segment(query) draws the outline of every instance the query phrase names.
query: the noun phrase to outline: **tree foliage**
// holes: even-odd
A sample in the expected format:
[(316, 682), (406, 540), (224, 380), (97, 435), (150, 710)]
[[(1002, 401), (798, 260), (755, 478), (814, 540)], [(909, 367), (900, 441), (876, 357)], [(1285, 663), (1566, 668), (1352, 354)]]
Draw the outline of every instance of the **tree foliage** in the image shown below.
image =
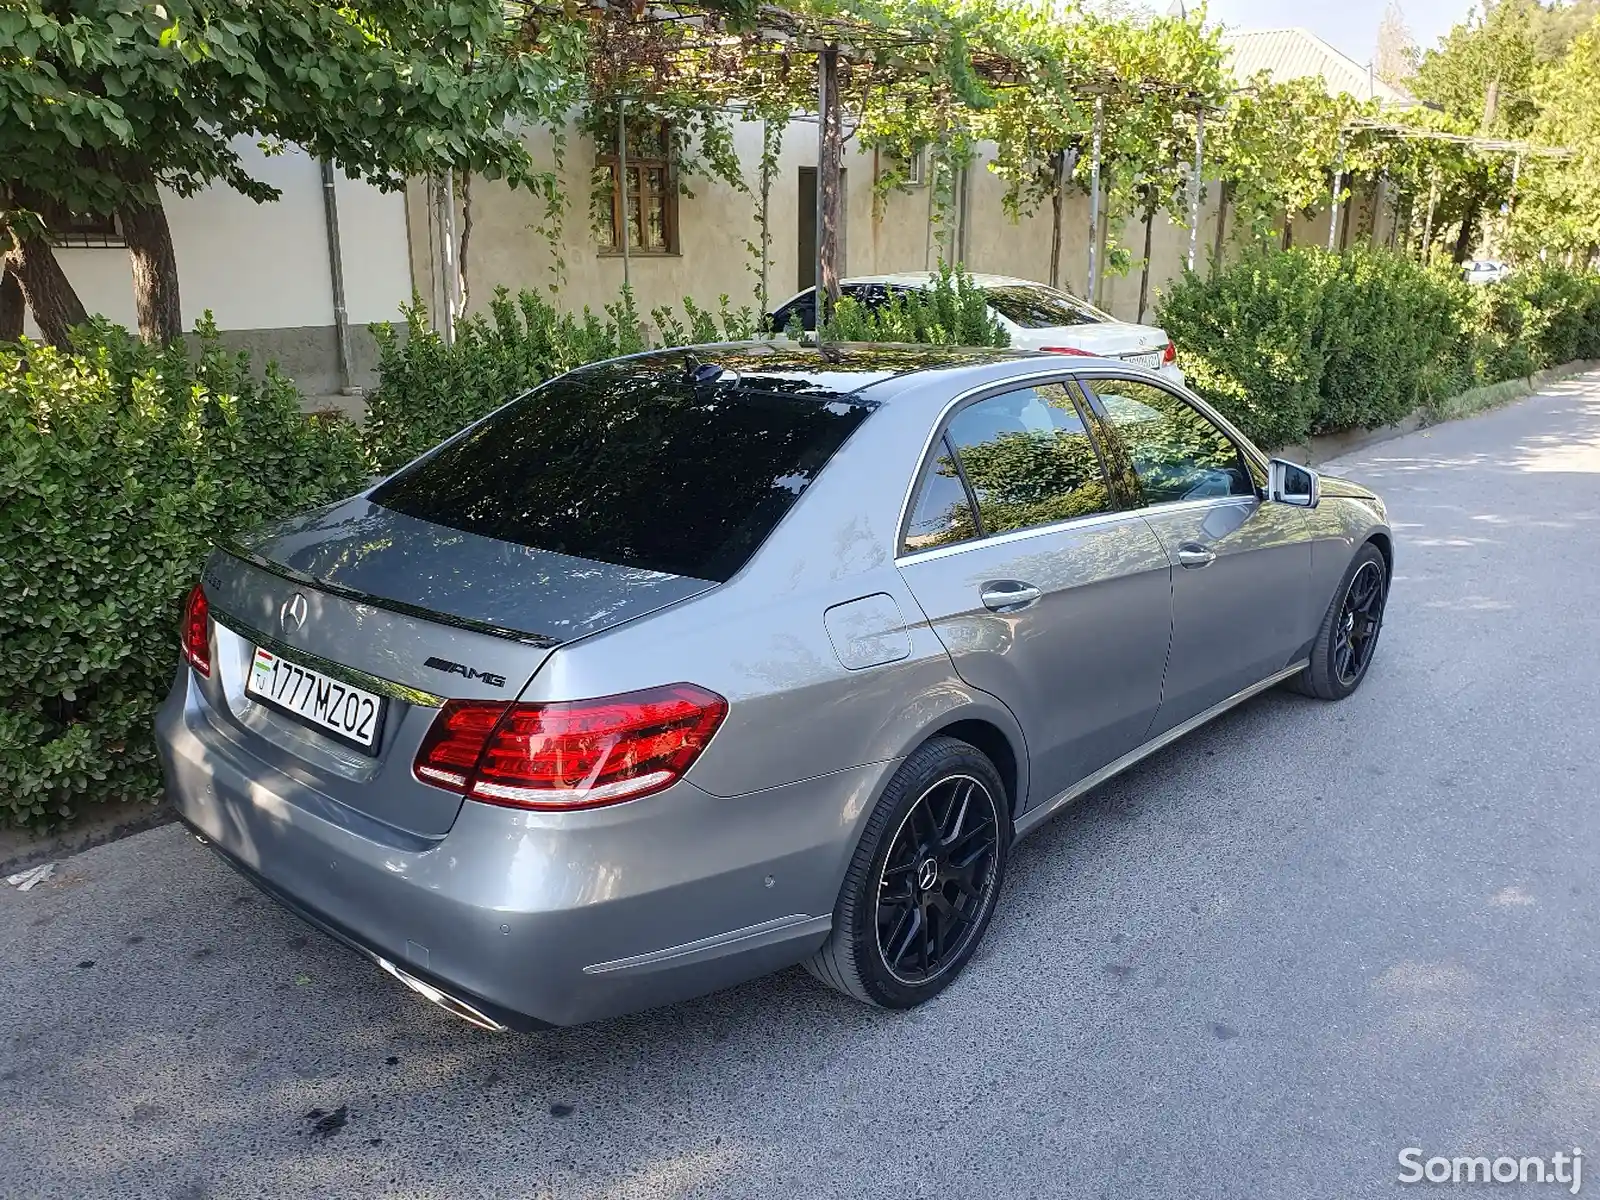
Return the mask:
[(1536, 140), (1570, 150), (1569, 158), (1533, 162), (1514, 215), (1512, 230), (1515, 243), (1528, 255), (1541, 248), (1577, 252), (1587, 260), (1600, 246), (1600, 19), (1598, 15), (1588, 29), (1576, 39), (1565, 57), (1541, 71), (1536, 90), (1542, 109), (1533, 130)]
[(1437, 46), (1423, 54), (1409, 86), (1418, 97), (1438, 104), (1448, 114), (1488, 134), (1522, 135), (1528, 132), (1537, 114), (1533, 91), (1536, 52), (1534, 14), (1542, 10), (1535, 0), (1496, 0), (1486, 12), (1454, 27)]
[(534, 47), (507, 49), (505, 12), (496, 0), (453, 0), (448, 5), (402, 0), (355, 8), (314, 0), (85, 0), (69, 7), (37, 0), (4, 0), (0, 17), (0, 227), (21, 243), (65, 213), (111, 214), (160, 208), (160, 188), (183, 196), (220, 182), (260, 202), (277, 198), (277, 189), (248, 173), (240, 154), (241, 139), (255, 138), (270, 150), (291, 142), (382, 188), (399, 189), (408, 176), (455, 168), (527, 184), (536, 173), (527, 151), (509, 123), (513, 118), (550, 118), (563, 110), (580, 43), (573, 32), (555, 25)]

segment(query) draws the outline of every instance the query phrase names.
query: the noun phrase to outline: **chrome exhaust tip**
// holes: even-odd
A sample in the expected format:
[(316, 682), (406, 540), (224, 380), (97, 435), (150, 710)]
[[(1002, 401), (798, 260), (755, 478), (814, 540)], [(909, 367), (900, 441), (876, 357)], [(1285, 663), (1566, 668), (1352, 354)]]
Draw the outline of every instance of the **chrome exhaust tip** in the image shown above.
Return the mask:
[(462, 1020), (480, 1029), (497, 1033), (506, 1032), (508, 1027), (481, 1012), (474, 1007), (429, 983), (415, 977), (381, 956), (374, 956), (378, 966), (407, 987), (425, 999)]

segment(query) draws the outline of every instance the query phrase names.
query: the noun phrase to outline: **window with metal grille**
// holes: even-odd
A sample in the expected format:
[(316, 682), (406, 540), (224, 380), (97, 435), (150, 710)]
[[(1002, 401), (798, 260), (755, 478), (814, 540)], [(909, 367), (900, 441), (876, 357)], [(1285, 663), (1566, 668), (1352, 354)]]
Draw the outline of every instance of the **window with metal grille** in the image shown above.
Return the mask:
[(48, 222), (51, 240), (55, 245), (69, 247), (120, 248), (126, 245), (118, 218), (114, 215), (67, 213), (52, 216)]
[(674, 254), (678, 252), (678, 191), (671, 167), (670, 131), (666, 123), (653, 123), (647, 126), (629, 127), (626, 157), (626, 180), (619, 186), (618, 159), (613, 145), (610, 153), (597, 155), (597, 167), (602, 176), (602, 189), (609, 187), (610, 207), (609, 236), (602, 216), (601, 253), (622, 253), (625, 212), (626, 218), (628, 251), (637, 254)]

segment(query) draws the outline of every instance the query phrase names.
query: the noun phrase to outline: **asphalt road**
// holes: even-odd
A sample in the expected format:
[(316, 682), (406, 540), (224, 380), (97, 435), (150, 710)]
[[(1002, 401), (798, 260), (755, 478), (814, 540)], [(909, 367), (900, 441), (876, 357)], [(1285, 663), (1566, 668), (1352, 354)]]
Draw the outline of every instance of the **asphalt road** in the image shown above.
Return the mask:
[(795, 971), (682, 1006), (600, 1026), (524, 1036), (485, 1036), (434, 1011), (257, 894), (172, 826), (70, 858), (55, 881), (26, 894), (0, 888), (0, 1193), (7, 1197), (680, 1197), (1367, 1197), (1399, 1192), (1397, 1154), (1593, 1152), (1600, 1193), (1600, 808), (1600, 374), (1486, 416), (1385, 443), (1340, 465), (1386, 492), (1399, 541), (1397, 578), (1378, 660), (1360, 693), (1337, 707), (1271, 692), (1135, 769), (1022, 845), (988, 941), (967, 974), (938, 1001), (910, 1015), (866, 1011)]

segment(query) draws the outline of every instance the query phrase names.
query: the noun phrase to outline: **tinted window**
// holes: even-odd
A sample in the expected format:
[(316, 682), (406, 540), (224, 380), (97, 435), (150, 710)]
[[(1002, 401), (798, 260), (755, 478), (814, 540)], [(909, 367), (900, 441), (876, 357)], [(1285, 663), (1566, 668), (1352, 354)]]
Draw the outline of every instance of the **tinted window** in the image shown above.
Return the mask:
[(981, 531), (986, 535), (1045, 524), (1104, 511), (1112, 507), (1097, 454), (1066, 386), (1048, 383), (991, 397), (962, 409), (951, 421), (948, 434), (978, 502)]
[(377, 504), (435, 524), (572, 556), (720, 582), (740, 568), (870, 410), (860, 403), (739, 388), (737, 383), (694, 384), (662, 368), (623, 363), (580, 372), (556, 381), (494, 415), (469, 435), (385, 483), (371, 497)]
[(903, 549), (907, 553), (967, 540), (977, 535), (976, 522), (965, 487), (960, 478), (953, 452), (947, 438), (941, 438), (919, 484), (917, 498), (907, 530)]
[(1041, 285), (1002, 285), (983, 288), (991, 306), (1010, 321), (1024, 328), (1034, 329), (1109, 322), (1112, 318), (1070, 295)]
[[(804, 329), (809, 332), (814, 332), (816, 326), (814, 290), (808, 290), (805, 294), (779, 309), (773, 316), (770, 322), (771, 330), (780, 334), (785, 331), (793, 317), (798, 316)], [(873, 312), (879, 311), (889, 303), (890, 289), (881, 284), (857, 284), (842, 287), (840, 296), (851, 298)]]
[(1255, 486), (1237, 447), (1224, 432), (1181, 398), (1149, 383), (1120, 379), (1094, 379), (1092, 384), (1121, 446), (1111, 449), (1113, 475), (1126, 465), (1125, 484), (1137, 502), (1147, 504), (1233, 495), (1255, 495)]
[(776, 311), (773, 315), (771, 322), (772, 331), (780, 334), (786, 332), (791, 322), (798, 317), (804, 330), (814, 333), (816, 325), (814, 293), (809, 292)]

